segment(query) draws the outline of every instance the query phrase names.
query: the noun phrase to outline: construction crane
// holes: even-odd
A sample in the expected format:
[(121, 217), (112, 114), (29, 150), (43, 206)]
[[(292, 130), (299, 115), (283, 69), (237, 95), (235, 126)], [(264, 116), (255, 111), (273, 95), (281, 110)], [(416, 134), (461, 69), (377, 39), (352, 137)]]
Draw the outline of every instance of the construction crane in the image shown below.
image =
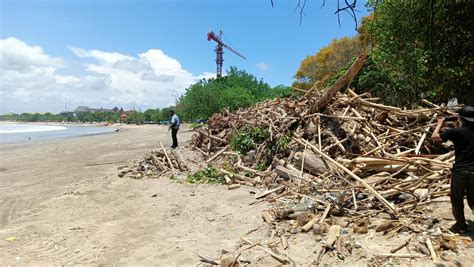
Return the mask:
[(224, 53), (223, 49), (224, 47), (238, 56), (244, 59), (246, 59), (245, 57), (238, 52), (233, 49), (229, 46), (222, 42), (222, 38), (223, 32), (221, 31), (220, 30), (219, 35), (216, 35), (213, 30), (211, 30), (207, 33), (207, 37), (208, 41), (214, 40), (217, 44), (216, 47), (214, 51), (216, 52), (217, 78), (222, 77), (222, 68), (224, 59), (223, 58), (223, 53)]

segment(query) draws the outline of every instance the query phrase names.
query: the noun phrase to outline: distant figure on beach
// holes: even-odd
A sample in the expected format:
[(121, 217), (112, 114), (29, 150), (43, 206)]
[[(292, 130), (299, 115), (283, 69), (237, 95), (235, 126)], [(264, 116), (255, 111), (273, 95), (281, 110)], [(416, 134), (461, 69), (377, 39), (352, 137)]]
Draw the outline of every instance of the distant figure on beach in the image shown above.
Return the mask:
[(172, 139), (173, 143), (171, 147), (173, 149), (177, 148), (178, 146), (177, 133), (179, 129), (180, 124), (180, 120), (176, 113), (172, 110), (169, 113), (170, 117), (171, 117), (170, 121), (169, 130), (171, 130)]
[(439, 133), (441, 127), (444, 122), (445, 118), (438, 119), (438, 123), (432, 135), (432, 140), (438, 143), (450, 140), (454, 143), (455, 153), (455, 162), (453, 166), (452, 173), (450, 195), (453, 215), (456, 221), (450, 230), (460, 233), (464, 233), (469, 229), (465, 219), (464, 210), (464, 196), (467, 196), (468, 205), (474, 214), (474, 107), (469, 106), (465, 106), (458, 112), (461, 123), (461, 127), (452, 129)]

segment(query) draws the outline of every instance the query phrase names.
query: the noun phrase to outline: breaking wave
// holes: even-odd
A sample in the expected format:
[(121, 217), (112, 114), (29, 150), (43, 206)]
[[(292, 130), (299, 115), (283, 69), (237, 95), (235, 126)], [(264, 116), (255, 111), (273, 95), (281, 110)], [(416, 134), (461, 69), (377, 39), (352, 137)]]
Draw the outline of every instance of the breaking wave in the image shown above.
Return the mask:
[(38, 132), (57, 131), (65, 130), (68, 128), (61, 126), (54, 126), (34, 125), (12, 124), (0, 124), (0, 134), (24, 133), (34, 132)]

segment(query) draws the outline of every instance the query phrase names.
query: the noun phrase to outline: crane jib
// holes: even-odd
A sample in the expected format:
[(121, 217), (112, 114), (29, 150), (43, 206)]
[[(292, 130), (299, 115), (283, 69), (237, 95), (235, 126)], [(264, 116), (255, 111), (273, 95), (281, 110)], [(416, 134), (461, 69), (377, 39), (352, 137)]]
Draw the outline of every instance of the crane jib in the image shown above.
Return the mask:
[(246, 59), (244, 56), (229, 46), (222, 42), (220, 35), (216, 37), (215, 32), (212, 31), (208, 32), (207, 37), (208, 41), (214, 40), (218, 45), (217, 46), (215, 50), (216, 54), (217, 75), (217, 77), (221, 77), (222, 75), (223, 56), (223, 51), (222, 47), (224, 47), (238, 56), (244, 59)]

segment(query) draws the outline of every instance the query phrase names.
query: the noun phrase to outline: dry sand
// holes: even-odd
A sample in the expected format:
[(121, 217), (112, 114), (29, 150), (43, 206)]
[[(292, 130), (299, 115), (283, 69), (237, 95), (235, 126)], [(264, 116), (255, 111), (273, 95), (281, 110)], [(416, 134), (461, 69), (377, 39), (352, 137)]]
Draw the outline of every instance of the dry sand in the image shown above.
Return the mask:
[[(117, 168), (129, 160), (141, 158), (148, 151), (159, 148), (160, 140), (167, 148), (170, 144), (170, 135), (164, 126), (123, 126), (118, 133), (103, 135), (18, 144), (0, 144), (0, 266), (9, 265), (23, 266), (54, 265), (121, 265), (196, 266), (199, 262), (198, 255), (209, 255), (217, 259), (223, 250), (234, 251), (240, 243), (239, 238), (245, 236), (251, 240), (270, 240), (271, 232), (260, 217), (264, 205), (249, 206), (255, 199), (252, 191), (259, 193), (259, 189), (244, 187), (229, 191), (225, 186), (180, 184), (165, 177), (154, 179), (141, 179), (117, 178)], [(343, 261), (327, 254), (322, 263), (364, 266), (377, 264), (370, 259), (377, 253), (386, 253), (409, 236), (400, 235), (390, 238), (378, 235), (371, 239), (366, 235), (352, 235), (353, 240), (363, 246)], [(321, 247), (321, 237), (310, 233), (288, 235), (289, 250), (279, 252), (287, 255), (300, 264), (311, 265), (316, 257), (314, 251)], [(241, 259), (247, 259), (254, 264), (277, 265), (277, 261), (264, 252), (255, 248), (242, 254)], [(446, 227), (453, 223), (448, 202), (431, 205), (429, 209)], [(471, 266), (474, 261), (474, 249), (471, 248), (454, 257), (451, 266), (460, 265)], [(183, 143), (191, 138), (192, 132), (184, 128), (179, 134), (182, 154), (191, 153)], [(411, 265), (409, 260), (388, 259), (384, 264)], [(434, 266), (430, 258), (416, 260), (415, 266)], [(472, 219), (471, 211), (466, 207), (467, 218)], [(410, 253), (405, 247), (400, 253)]]
[[(95, 266), (102, 264), (148, 265), (155, 264), (162, 266), (195, 265), (200, 262), (197, 254), (218, 256), (222, 249), (232, 250), (241, 236), (261, 225), (260, 208), (249, 208), (248, 204), (255, 199), (249, 194), (250, 188), (240, 188), (229, 192), (225, 186), (211, 185), (192, 185), (180, 184), (165, 178), (136, 180), (117, 177), (117, 167), (132, 159), (138, 159), (153, 148), (158, 148), (160, 140), (166, 147), (170, 145), (170, 135), (164, 126), (146, 126), (134, 127), (126, 126), (118, 133), (103, 135), (18, 144), (0, 144), (0, 265), (67, 265), (82, 264)], [(190, 138), (192, 133), (183, 129), (179, 134), (181, 144)]]

